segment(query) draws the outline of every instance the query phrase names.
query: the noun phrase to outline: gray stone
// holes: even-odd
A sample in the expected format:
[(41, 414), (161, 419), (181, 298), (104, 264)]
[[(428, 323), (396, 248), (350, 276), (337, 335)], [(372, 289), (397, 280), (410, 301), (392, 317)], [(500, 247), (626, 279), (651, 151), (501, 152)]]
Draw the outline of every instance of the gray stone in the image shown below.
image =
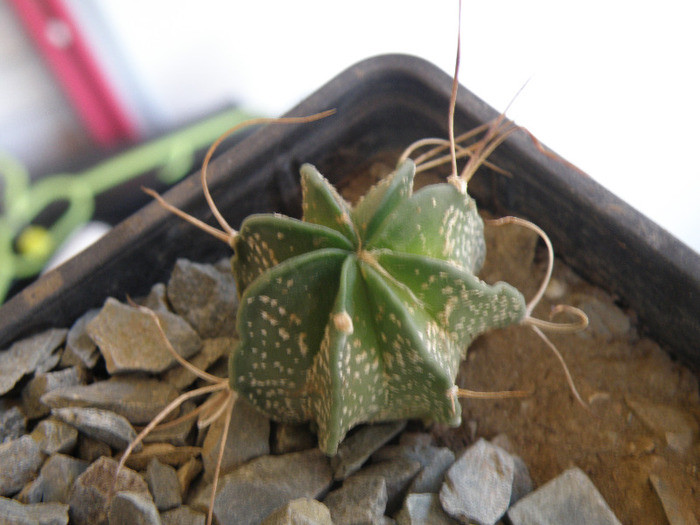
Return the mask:
[(87, 468), (89, 464), (85, 461), (61, 454), (55, 454), (46, 460), (40, 471), (39, 479), (41, 483), (42, 499), (45, 502), (51, 502), (68, 503), (70, 492), (74, 482)]
[(111, 457), (111, 448), (105, 443), (89, 437), (89, 436), (79, 434), (78, 441), (77, 457), (90, 463), (103, 456)]
[(664, 437), (668, 447), (682, 454), (689, 452), (692, 448), (699, 432), (699, 424), (692, 415), (679, 407), (645, 401), (640, 399), (635, 399), (627, 397), (626, 401), (628, 405), (646, 426), (651, 430)]
[(66, 525), (69, 519), (68, 514), (69, 509), (68, 505), (56, 503), (50, 503), (24, 504), (4, 497), (0, 497), (0, 522), (4, 524), (13, 525)]
[(155, 458), (149, 463), (145, 478), (153, 498), (155, 504), (159, 511), (169, 510), (182, 504), (182, 500), (180, 490), (180, 486), (176, 470), (172, 466), (163, 464)]
[(578, 468), (571, 468), (522, 499), (509, 509), (508, 516), (513, 525), (528, 525), (534, 523), (541, 525), (559, 525), (563, 523), (570, 525), (587, 525), (595, 523), (597, 525), (620, 525), (620, 523), (588, 477)]
[(514, 463), (514, 474), (513, 485), (510, 502), (510, 506), (514, 505), (518, 500), (531, 492), (534, 488), (534, 484), (530, 476), (529, 471), (524, 461), (518, 455), (514, 453), (514, 449), (510, 440), (506, 434), (502, 433), (491, 439), (491, 443), (501, 448), (512, 456)]
[[(193, 366), (205, 371), (214, 363), (223, 357), (228, 357), (239, 340), (233, 337), (217, 337), (219, 338), (205, 339), (203, 342), (202, 349), (188, 360)], [(179, 390), (182, 390), (191, 385), (197, 378), (195, 374), (186, 368), (181, 366), (176, 366), (164, 372), (161, 377), (164, 381), (169, 383)]]
[(158, 425), (143, 439), (144, 443), (161, 443), (165, 442), (177, 446), (185, 446), (191, 443), (192, 431), (198, 417), (183, 418), (185, 415), (189, 414), (196, 408), (196, 404), (191, 401), (187, 401), (180, 406), (180, 411), (182, 419), (178, 422), (169, 422), (167, 426)]
[(694, 514), (691, 501), (681, 495), (660, 476), (651, 473), (649, 479), (664, 509), (669, 525), (698, 525), (698, 521)]
[(166, 312), (171, 311), (167, 296), (167, 290), (165, 284), (161, 283), (156, 283), (151, 289), (148, 295), (142, 300), (138, 302), (147, 308), (154, 311), (164, 311)]
[(329, 493), (323, 501), (330, 511), (334, 525), (378, 525), (383, 523), (387, 500), (386, 482), (383, 476), (371, 476), (354, 476), (346, 479), (341, 487)]
[(440, 491), (440, 499), (443, 509), (452, 517), (465, 524), (472, 522), (482, 525), (493, 525), (507, 511), (511, 496), (514, 473), (514, 465), (513, 458), (506, 451), (480, 438), (476, 443), (467, 449), (447, 471), (443, 485)]
[[(274, 511), (291, 500), (303, 497), (316, 498), (330, 487), (332, 480), (332, 471), (325, 455), (317, 449), (276, 456), (265, 456), (255, 459), (219, 479), (214, 509), (214, 514), (219, 523), (235, 523), (239, 525), (250, 525), (257, 524)], [(205, 512), (209, 504), (211, 484), (198, 492), (190, 505)]]
[(138, 492), (120, 491), (112, 499), (108, 514), (108, 519), (110, 524), (149, 525), (161, 525), (161, 520), (153, 500)]
[(194, 510), (188, 506), (183, 505), (174, 509), (161, 513), (161, 519), (162, 525), (205, 525), (206, 521), (206, 514)]
[(64, 422), (50, 418), (40, 421), (30, 435), (38, 444), (44, 454), (51, 455), (57, 453), (70, 453), (76, 446), (78, 439), (78, 431), (70, 425)]
[(146, 483), (138, 473), (128, 468), (122, 468), (117, 476), (118, 463), (110, 458), (102, 457), (93, 463), (82, 473), (76, 479), (69, 496), (70, 518), (72, 524), (81, 525), (101, 525), (107, 523), (107, 515), (113, 495), (122, 491), (126, 491), (139, 493), (150, 499), (150, 494)]
[(397, 525), (457, 525), (460, 523), (454, 520), (444, 512), (440, 503), (439, 496), (435, 493), (414, 493), (407, 496), (401, 511), (397, 514), (396, 519)]
[[(231, 413), (231, 420), (220, 471), (223, 475), (238, 466), (254, 458), (265, 455), (270, 453), (269, 441), (270, 431), (270, 423), (268, 418), (261, 414), (244, 399), (240, 396), (235, 403)], [(225, 419), (223, 415), (210, 425), (202, 449), (202, 458), (204, 466), (205, 480), (212, 481), (221, 444), (222, 435)]]
[(189, 489), (191, 483), (194, 479), (203, 469), (202, 462), (194, 457), (192, 457), (177, 469), (177, 476), (181, 495), (184, 496)]
[(344, 479), (361, 468), (361, 467), (371, 455), (403, 430), (406, 424), (405, 420), (387, 423), (366, 425), (357, 429), (351, 434), (339, 445), (337, 453), (331, 460), (335, 479), (340, 480)]
[(64, 342), (67, 333), (67, 329), (51, 329), (14, 343), (7, 350), (0, 350), (0, 395), (9, 392), (21, 378), (36, 371), (44, 372), (53, 367), (57, 362), (54, 353)]
[(82, 366), (90, 370), (96, 365), (100, 355), (96, 345), (89, 336), (86, 331), (86, 325), (99, 314), (99, 309), (91, 309), (81, 316), (71, 327), (67, 335), (65, 349), (60, 361), (61, 367)]
[(0, 443), (4, 443), (18, 438), (26, 432), (26, 418), (20, 408), (16, 406), (13, 406), (6, 409), (0, 410)]
[(40, 474), (36, 479), (29, 481), (19, 492), (13, 496), (13, 499), (22, 503), (27, 504), (41, 503), (43, 499), (43, 487)]
[(332, 521), (329, 509), (322, 503), (314, 499), (308, 498), (300, 498), (291, 501), (268, 516), (260, 525), (335, 525)]
[(401, 439), (401, 445), (385, 446), (372, 455), (372, 461), (381, 461), (398, 458), (404, 458), (420, 462), (422, 469), (409, 485), (408, 492), (415, 493), (426, 493), (431, 492), (438, 493), (444, 480), (444, 475), (447, 470), (455, 461), (455, 455), (449, 448), (430, 446), (430, 435), (422, 434), (428, 438), (421, 438), (419, 433), (414, 439)]
[(34, 419), (45, 416), (50, 413), (50, 408), (40, 402), (40, 398), (48, 392), (57, 388), (73, 386), (85, 383), (87, 376), (84, 368), (80, 367), (70, 367), (62, 370), (35, 375), (22, 390), (22, 399), (25, 415), (30, 419)]
[(449, 448), (443, 447), (439, 448), (435, 447), (426, 447), (426, 452), (430, 451), (428, 457), (429, 461), (418, 474), (411, 483), (408, 489), (408, 493), (439, 493), (447, 471), (455, 461), (455, 455)]
[[(135, 307), (123, 304), (112, 298), (108, 298), (99, 314), (87, 326), (86, 331), (96, 343), (105, 360), (107, 370), (110, 374), (140, 371), (150, 373), (159, 373), (176, 364), (177, 360), (168, 349), (167, 344), (150, 314)], [(180, 316), (167, 312), (155, 312), (168, 340), (176, 352), (183, 358), (188, 358), (200, 349), (201, 341), (198, 335)]]
[(21, 490), (25, 484), (35, 477), (45, 458), (38, 444), (28, 434), (19, 438), (0, 445), (0, 487), (0, 496), (9, 496)]
[(411, 459), (399, 457), (392, 459), (383, 461), (367, 466), (349, 478), (378, 475), (384, 477), (386, 484), (387, 499), (386, 508), (386, 514), (392, 514), (400, 508), (403, 499), (409, 485), (421, 469), (421, 463)]
[(183, 259), (178, 259), (176, 263), (167, 286), (167, 294), (174, 311), (180, 315), (186, 320), (204, 337), (230, 336), (235, 334), (235, 317), (238, 305), (238, 297), (234, 279), (232, 273), (222, 273), (210, 265), (196, 263)]
[[(113, 412), (99, 409), (76, 407), (67, 407), (52, 410), (52, 414), (59, 419), (72, 426), (82, 433), (107, 444), (111, 447), (118, 450), (126, 449), (136, 437), (136, 433), (126, 418)], [(135, 449), (137, 453), (143, 445), (139, 444)]]
[[(41, 402), (52, 408), (75, 407), (88, 407), (109, 410), (121, 415), (128, 419), (133, 425), (145, 425), (155, 418), (159, 412), (178, 396), (178, 391), (168, 384), (158, 380), (135, 377), (112, 378), (87, 385), (59, 388), (42, 396)], [(166, 421), (178, 415), (174, 412)]]
[(311, 431), (308, 424), (293, 424), (277, 423), (274, 428), (274, 438), (272, 448), (273, 454), (282, 454), (292, 452), (300, 451), (315, 447), (317, 443), (316, 435)]

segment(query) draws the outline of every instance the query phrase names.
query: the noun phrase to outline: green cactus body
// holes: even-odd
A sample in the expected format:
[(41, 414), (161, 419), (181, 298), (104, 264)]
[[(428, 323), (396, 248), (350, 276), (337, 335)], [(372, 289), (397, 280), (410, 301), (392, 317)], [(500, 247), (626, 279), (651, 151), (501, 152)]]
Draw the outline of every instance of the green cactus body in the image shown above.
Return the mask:
[(413, 193), (414, 164), (409, 159), (369, 191), (353, 209), (312, 165), (302, 166), (303, 221), (279, 215), (254, 215), (244, 221), (234, 246), (233, 270), (241, 295), (237, 324), (241, 341), (230, 358), (230, 386), (273, 420), (292, 422), (314, 421), (318, 429), (319, 446), (326, 454), (334, 454), (347, 431), (358, 423), (413, 418), (458, 425), (461, 420), (460, 404), (455, 401), (455, 378), (470, 342), (483, 331), (522, 321), (526, 311), (524, 297), (508, 283), (486, 284), (475, 277), (485, 258), (483, 224), (473, 199), (450, 184), (435, 184)]

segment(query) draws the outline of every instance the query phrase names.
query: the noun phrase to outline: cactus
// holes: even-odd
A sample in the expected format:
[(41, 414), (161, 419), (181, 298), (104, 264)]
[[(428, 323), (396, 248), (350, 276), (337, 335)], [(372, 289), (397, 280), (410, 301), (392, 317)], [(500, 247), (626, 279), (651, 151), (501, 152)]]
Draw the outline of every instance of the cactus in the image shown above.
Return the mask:
[(449, 183), (433, 185), (412, 194), (415, 166), (411, 160), (404, 160), (392, 174), (371, 189), (353, 209), (311, 164), (301, 167), (303, 221), (277, 215), (255, 215), (245, 220), (234, 242), (233, 272), (241, 294), (237, 325), (241, 339), (230, 360), (229, 386), (272, 419), (290, 422), (312, 421), (317, 425), (320, 449), (332, 455), (348, 430), (360, 422), (418, 418), (456, 425), (460, 424), (460, 407), (454, 400), (456, 372), (470, 342), (483, 331), (522, 321), (526, 312), (525, 300), (518, 290), (503, 282), (491, 287), (474, 276), (484, 262), (485, 250), (482, 222), (473, 199)]

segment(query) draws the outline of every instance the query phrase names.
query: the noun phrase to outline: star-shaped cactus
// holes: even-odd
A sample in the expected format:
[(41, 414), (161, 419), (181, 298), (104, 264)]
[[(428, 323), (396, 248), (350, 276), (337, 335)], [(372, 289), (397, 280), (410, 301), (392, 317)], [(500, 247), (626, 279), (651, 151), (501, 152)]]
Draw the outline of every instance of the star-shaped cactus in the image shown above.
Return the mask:
[(253, 215), (244, 222), (234, 244), (233, 270), (241, 295), (237, 324), (241, 340), (231, 357), (229, 378), (231, 387), (272, 419), (290, 422), (312, 421), (317, 425), (320, 449), (332, 455), (348, 430), (358, 423), (413, 418), (458, 425), (461, 419), (460, 406), (455, 400), (455, 378), (470, 341), (486, 330), (520, 322), (527, 315), (523, 295), (507, 283), (485, 284), (475, 276), (484, 261), (485, 251), (483, 224), (472, 198), (452, 183), (435, 184), (413, 193), (414, 164), (409, 159), (367, 193), (353, 209), (312, 165), (302, 166), (303, 221), (279, 215)]

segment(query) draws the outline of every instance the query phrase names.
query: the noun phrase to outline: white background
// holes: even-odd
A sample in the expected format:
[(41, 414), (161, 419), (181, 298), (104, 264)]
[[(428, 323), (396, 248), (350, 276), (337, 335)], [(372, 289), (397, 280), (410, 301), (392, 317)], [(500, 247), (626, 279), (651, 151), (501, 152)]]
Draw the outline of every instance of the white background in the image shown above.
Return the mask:
[[(700, 172), (695, 157), (700, 137), (699, 8), (695, 2), (670, 0), (664, 2), (591, 0), (585, 2), (464, 0), (462, 21), (462, 83), (497, 109), (502, 111), (521, 86), (529, 80), (508, 115), (537, 135), (541, 141), (700, 252), (700, 206), (696, 205), (700, 187)], [(341, 2), (315, 0), (237, 2), (152, 0), (96, 0), (87, 3), (69, 0), (79, 18), (85, 18), (97, 48), (145, 132), (184, 122), (233, 101), (262, 114), (280, 115), (340, 71), (362, 59), (389, 51), (422, 56), (450, 73), (453, 69), (457, 26), (457, 1), (419, 2), (384, 0)]]

